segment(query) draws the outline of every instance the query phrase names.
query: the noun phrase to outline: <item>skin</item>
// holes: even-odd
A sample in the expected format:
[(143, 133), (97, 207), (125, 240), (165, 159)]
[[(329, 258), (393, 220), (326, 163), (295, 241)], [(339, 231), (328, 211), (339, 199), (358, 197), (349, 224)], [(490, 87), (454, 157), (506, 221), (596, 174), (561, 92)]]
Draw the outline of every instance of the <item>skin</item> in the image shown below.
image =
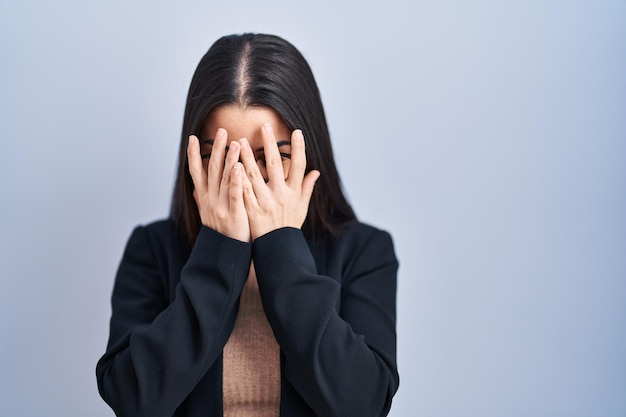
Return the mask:
[[(194, 185), (194, 197), (198, 207), (202, 224), (232, 238), (248, 242), (274, 230), (284, 227), (301, 228), (307, 215), (310, 199), (320, 171), (314, 170), (305, 175), (306, 159), (304, 137), (300, 130), (290, 131), (277, 113), (268, 107), (246, 107), (232, 104), (216, 108), (209, 116), (202, 130), (201, 141), (194, 135), (190, 136), (187, 152), (190, 172)], [(203, 161), (202, 155), (207, 156)]]

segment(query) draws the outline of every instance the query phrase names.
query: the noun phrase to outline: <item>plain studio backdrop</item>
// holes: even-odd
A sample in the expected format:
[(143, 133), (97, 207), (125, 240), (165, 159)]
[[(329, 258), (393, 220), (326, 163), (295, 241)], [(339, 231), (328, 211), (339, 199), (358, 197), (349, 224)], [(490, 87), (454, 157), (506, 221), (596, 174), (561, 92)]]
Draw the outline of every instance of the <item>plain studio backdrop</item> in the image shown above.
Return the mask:
[(322, 93), (337, 161), (347, 193), (361, 219), (392, 232), (400, 262), (398, 297), (398, 362), (402, 381), (390, 415), (442, 417), (473, 416), (585, 416), (622, 417), (626, 415), (626, 1), (392, 1), (388, 2), (206, 1), (0, 1), (0, 257), (0, 417), (113, 416), (97, 393), (94, 367), (106, 345), (113, 279), (131, 228), (168, 215), (186, 93), (195, 65), (220, 35), (249, 31), (275, 33), (294, 43), (310, 62)]

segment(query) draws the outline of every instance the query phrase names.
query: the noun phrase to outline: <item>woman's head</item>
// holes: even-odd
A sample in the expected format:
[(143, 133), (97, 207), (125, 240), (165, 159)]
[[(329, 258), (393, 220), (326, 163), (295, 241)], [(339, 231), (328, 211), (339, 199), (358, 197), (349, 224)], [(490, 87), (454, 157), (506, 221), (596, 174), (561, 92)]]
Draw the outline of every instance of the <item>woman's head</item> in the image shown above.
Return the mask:
[(243, 110), (263, 107), (273, 110), (282, 120), (289, 130), (301, 129), (305, 136), (307, 157), (307, 170), (316, 169), (322, 172), (312, 197), (305, 228), (309, 232), (336, 235), (342, 225), (354, 219), (354, 213), (343, 195), (331, 148), (330, 139), (320, 95), (309, 65), (297, 49), (286, 41), (276, 36), (260, 34), (228, 35), (216, 41), (200, 61), (192, 79), (187, 98), (179, 155), (179, 163), (173, 198), (171, 216), (182, 228), (190, 241), (194, 240), (200, 225), (197, 207), (193, 198), (193, 183), (189, 174), (186, 149), (189, 135), (205, 136), (211, 114), (218, 108), (238, 106)]

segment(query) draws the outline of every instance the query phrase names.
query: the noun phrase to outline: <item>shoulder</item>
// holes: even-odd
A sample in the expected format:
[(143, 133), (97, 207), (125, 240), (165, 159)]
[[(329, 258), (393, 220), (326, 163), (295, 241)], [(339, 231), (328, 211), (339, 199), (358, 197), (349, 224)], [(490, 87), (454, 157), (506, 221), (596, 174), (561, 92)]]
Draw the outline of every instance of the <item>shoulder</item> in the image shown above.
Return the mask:
[(133, 231), (133, 235), (140, 235), (145, 239), (154, 244), (170, 244), (179, 245), (183, 243), (182, 234), (176, 224), (172, 219), (166, 218), (143, 224), (137, 225)]
[(165, 259), (182, 255), (187, 251), (185, 241), (174, 221), (170, 219), (161, 219), (149, 223), (137, 225), (134, 229), (128, 241), (127, 250), (133, 252), (139, 251), (144, 252), (150, 252), (152, 256), (157, 259)]
[(141, 229), (145, 231), (149, 236), (156, 239), (163, 238), (170, 238), (175, 236), (176, 232), (176, 226), (173, 220), (168, 218), (157, 220), (143, 224), (137, 226), (137, 229)]
[(344, 291), (362, 284), (366, 285), (382, 293), (394, 294), (395, 290), (399, 263), (396, 256), (392, 237), (389, 232), (365, 223), (355, 222), (345, 229), (330, 247), (324, 248), (329, 264), (339, 269), (339, 273)]
[(389, 232), (371, 225), (357, 221), (349, 225), (337, 239), (337, 243), (346, 250), (353, 251), (360, 251), (367, 247), (388, 247), (393, 248), (393, 241)]
[(326, 262), (330, 265), (335, 265), (340, 268), (343, 276), (370, 268), (375, 268), (380, 264), (397, 265), (397, 260), (394, 248), (393, 240), (389, 232), (374, 226), (356, 221), (344, 228), (341, 234), (335, 238), (326, 238), (323, 242), (313, 243), (314, 252), (320, 263)]

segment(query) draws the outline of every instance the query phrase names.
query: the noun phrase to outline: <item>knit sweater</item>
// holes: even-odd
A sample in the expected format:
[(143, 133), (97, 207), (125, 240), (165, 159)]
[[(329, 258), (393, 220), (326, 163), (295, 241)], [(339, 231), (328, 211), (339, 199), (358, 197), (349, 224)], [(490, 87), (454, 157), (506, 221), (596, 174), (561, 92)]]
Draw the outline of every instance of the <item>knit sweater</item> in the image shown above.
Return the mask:
[(262, 305), (256, 275), (252, 264), (248, 279), (241, 294), (238, 312), (233, 330), (224, 348), (223, 357), (223, 383), (224, 417), (278, 417), (280, 402), (280, 363), (279, 348), (266, 317)]

